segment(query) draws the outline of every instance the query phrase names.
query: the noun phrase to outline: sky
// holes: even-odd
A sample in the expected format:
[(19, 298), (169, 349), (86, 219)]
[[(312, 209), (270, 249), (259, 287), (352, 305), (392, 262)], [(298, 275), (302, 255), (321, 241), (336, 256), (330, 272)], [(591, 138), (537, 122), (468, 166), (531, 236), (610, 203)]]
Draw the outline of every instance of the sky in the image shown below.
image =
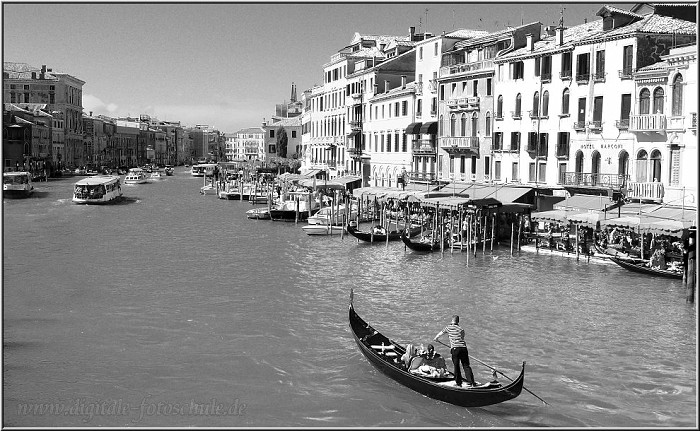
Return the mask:
[(558, 23), (564, 7), (564, 24), (568, 27), (599, 18), (595, 14), (605, 3), (628, 9), (635, 3), (620, 3), (488, 2), (304, 3), (41, 3), (2, 1), (3, 61), (26, 63), (39, 68), (43, 65), (85, 81), (83, 88), (83, 111), (113, 117), (146, 114), (168, 121), (179, 121), (186, 126), (206, 124), (228, 133), (249, 127), (257, 127), (274, 114), (275, 104), (290, 100), (292, 82), (296, 84), (298, 98), (306, 90), (323, 82), (323, 64), (351, 41), (356, 31), (362, 34), (407, 35), (410, 27), (436, 34), (462, 28), (493, 31), (537, 21), (546, 26)]

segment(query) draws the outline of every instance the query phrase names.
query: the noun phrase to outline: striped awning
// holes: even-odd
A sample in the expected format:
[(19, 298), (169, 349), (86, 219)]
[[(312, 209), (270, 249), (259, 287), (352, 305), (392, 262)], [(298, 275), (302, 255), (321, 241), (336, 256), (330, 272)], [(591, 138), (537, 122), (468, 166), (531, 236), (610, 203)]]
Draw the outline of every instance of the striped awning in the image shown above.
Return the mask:
[(411, 134), (415, 135), (420, 133), (422, 122), (413, 122), (415, 123), (411, 123), (405, 130), (406, 135), (407, 134)]
[(423, 123), (420, 129), (420, 134), (429, 134), (436, 135), (437, 133), (437, 122), (425, 122), (427, 123)]

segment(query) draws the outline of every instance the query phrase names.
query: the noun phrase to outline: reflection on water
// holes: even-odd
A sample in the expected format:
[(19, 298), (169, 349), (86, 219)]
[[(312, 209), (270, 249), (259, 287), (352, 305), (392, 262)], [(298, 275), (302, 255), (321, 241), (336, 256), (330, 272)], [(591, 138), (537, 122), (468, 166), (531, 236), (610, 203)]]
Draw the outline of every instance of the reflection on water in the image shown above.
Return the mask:
[[(70, 203), (71, 179), (39, 183), (37, 198), (3, 201), (4, 229), (4, 409), (6, 426), (448, 426), (487, 427), (696, 426), (696, 306), (687, 304), (681, 282), (631, 274), (618, 267), (526, 253), (511, 258), (509, 247), (466, 258), (466, 253), (414, 254), (399, 243), (368, 245), (351, 238), (307, 236), (293, 223), (247, 220), (244, 214), (251, 204), (199, 195), (200, 180), (181, 170), (164, 181), (124, 188), (129, 205), (81, 206)], [(347, 325), (347, 304), (350, 288), (355, 289), (355, 306), (360, 315), (390, 337), (403, 342), (428, 343), (454, 313), (460, 313), (472, 355), (514, 378), (526, 360), (525, 386), (551, 404), (546, 406), (525, 391), (513, 401), (484, 408), (466, 409), (428, 399), (383, 376), (367, 362), (355, 346)], [(82, 407), (118, 401), (130, 409), (102, 414), (22, 414), (17, 408), (25, 403), (56, 403)], [(188, 407), (210, 403), (233, 407), (238, 400), (238, 414), (178, 414), (150, 411), (151, 406)], [(473, 363), (477, 379), (489, 379), (490, 369)]]

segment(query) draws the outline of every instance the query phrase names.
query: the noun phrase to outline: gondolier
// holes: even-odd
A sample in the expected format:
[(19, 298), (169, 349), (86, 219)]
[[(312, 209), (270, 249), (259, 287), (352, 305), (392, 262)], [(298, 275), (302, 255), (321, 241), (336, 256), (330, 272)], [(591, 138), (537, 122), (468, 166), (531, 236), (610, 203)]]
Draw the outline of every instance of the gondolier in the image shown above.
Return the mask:
[(453, 315), (450, 325), (448, 325), (435, 336), (434, 341), (438, 341), (439, 337), (447, 332), (449, 338), (456, 385), (461, 387), (462, 383), (462, 377), (460, 367), (460, 361), (464, 368), (465, 378), (467, 382), (467, 386), (474, 386), (475, 384), (473, 373), (470, 366), (468, 350), (464, 339), (465, 333), (464, 329), (459, 326), (459, 315)]

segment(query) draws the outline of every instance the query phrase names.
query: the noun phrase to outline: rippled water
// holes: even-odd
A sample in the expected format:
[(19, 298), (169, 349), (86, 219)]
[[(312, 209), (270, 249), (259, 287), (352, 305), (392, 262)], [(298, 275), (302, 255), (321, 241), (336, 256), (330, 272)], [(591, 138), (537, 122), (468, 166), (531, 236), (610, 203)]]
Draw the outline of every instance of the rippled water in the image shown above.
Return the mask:
[[(182, 170), (162, 182), (124, 187), (128, 202), (111, 206), (78, 206), (69, 202), (73, 178), (40, 183), (35, 198), (3, 201), (3, 246), (4, 426), (337, 426), (592, 427), (697, 427), (697, 306), (686, 304), (682, 282), (632, 274), (619, 267), (527, 253), (511, 257), (509, 246), (467, 258), (466, 253), (420, 255), (405, 251), (402, 244), (360, 245), (352, 238), (306, 236), (294, 223), (247, 220), (243, 214), (252, 205), (198, 194), (201, 181)], [(490, 407), (467, 409), (435, 401), (407, 389), (374, 370), (355, 346), (346, 323), (349, 289), (354, 288), (357, 313), (396, 341), (427, 343), (456, 312), (462, 316), (471, 355), (515, 377), (526, 360), (525, 386), (549, 403), (547, 407), (526, 391), (514, 400)], [(490, 379), (490, 369), (472, 362), (477, 380)], [(223, 407), (218, 413), (194, 409), (192, 403)], [(54, 410), (26, 412), (21, 409), (41, 404)]]

